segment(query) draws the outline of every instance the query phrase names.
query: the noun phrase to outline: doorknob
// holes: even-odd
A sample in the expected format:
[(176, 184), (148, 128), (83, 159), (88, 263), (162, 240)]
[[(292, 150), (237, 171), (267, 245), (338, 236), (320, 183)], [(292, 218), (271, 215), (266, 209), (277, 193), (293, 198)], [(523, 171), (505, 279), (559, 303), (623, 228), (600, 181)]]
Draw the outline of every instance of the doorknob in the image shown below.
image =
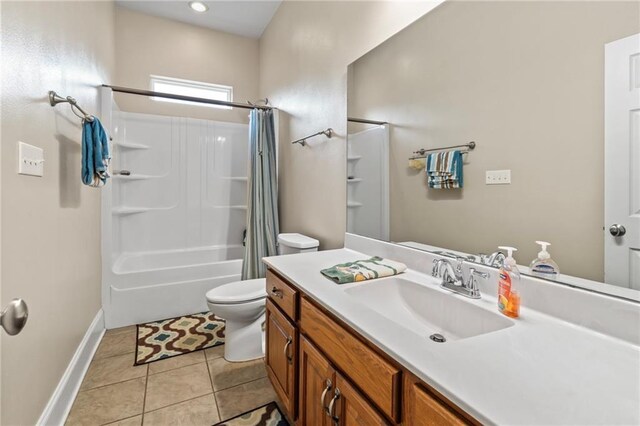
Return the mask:
[(609, 229), (610, 234), (615, 237), (619, 237), (625, 235), (626, 231), (625, 227), (623, 225), (617, 224), (613, 224)]
[(21, 332), (27, 322), (28, 316), (28, 308), (25, 302), (21, 299), (13, 299), (0, 314), (0, 324), (7, 334), (11, 335), (15, 335)]

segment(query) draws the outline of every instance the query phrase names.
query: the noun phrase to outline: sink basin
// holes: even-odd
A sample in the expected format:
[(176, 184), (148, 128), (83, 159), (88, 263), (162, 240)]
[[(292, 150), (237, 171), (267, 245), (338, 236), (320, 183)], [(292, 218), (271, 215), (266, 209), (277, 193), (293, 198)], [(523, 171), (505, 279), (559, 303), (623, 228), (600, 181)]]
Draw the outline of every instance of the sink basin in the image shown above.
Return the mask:
[(391, 277), (360, 284), (343, 290), (348, 294), (388, 319), (421, 335), (427, 337), (437, 334), (442, 336), (449, 342), (489, 333), (510, 327), (514, 322), (500, 314), (480, 307), (449, 292), (442, 291), (436, 286), (431, 287), (403, 278)]

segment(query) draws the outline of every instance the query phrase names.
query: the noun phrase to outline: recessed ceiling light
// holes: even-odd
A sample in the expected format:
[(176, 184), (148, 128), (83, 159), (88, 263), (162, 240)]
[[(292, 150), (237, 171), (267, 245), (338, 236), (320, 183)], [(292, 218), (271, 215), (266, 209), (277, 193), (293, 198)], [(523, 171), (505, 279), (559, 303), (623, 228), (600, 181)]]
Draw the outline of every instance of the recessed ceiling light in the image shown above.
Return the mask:
[(195, 11), (200, 13), (205, 12), (209, 9), (205, 4), (199, 1), (190, 1), (189, 4), (190, 8)]

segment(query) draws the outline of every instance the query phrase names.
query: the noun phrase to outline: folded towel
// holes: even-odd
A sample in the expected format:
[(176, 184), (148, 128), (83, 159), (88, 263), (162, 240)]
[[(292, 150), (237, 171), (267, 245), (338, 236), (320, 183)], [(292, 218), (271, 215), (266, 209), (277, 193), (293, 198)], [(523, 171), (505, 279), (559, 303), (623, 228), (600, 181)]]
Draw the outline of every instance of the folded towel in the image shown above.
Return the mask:
[(413, 169), (420, 170), (424, 170), (426, 166), (426, 159), (424, 158), (418, 158), (414, 159), (410, 159), (408, 165), (408, 167)]
[(339, 284), (349, 283), (390, 276), (399, 274), (405, 271), (407, 267), (402, 263), (379, 257), (373, 257), (366, 260), (360, 260), (337, 265), (333, 267), (321, 270), (322, 274)]
[(97, 187), (105, 185), (107, 180), (110, 176), (108, 170), (110, 158), (109, 142), (105, 131), (98, 118), (94, 117), (92, 121), (84, 120), (83, 124), (82, 145), (82, 165), (81, 170), (82, 178), (82, 182), (86, 185)]
[(435, 189), (442, 189), (463, 188), (463, 167), (462, 153), (457, 150), (453, 151), (446, 151), (434, 153), (427, 156), (427, 163), (426, 168), (428, 187)]

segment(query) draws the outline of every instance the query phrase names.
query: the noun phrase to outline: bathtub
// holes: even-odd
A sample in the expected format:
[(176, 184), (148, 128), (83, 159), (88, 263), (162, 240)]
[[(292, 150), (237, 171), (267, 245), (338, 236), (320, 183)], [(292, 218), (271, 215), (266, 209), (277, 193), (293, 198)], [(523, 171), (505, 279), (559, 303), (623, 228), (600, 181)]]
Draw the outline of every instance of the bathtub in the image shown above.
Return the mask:
[(128, 253), (122, 253), (114, 261), (109, 273), (104, 278), (108, 286), (103, 303), (107, 328), (114, 328), (199, 312), (208, 310), (205, 297), (206, 291), (227, 283), (240, 280), (244, 247), (240, 245), (222, 246), (204, 247), (195, 249)]

